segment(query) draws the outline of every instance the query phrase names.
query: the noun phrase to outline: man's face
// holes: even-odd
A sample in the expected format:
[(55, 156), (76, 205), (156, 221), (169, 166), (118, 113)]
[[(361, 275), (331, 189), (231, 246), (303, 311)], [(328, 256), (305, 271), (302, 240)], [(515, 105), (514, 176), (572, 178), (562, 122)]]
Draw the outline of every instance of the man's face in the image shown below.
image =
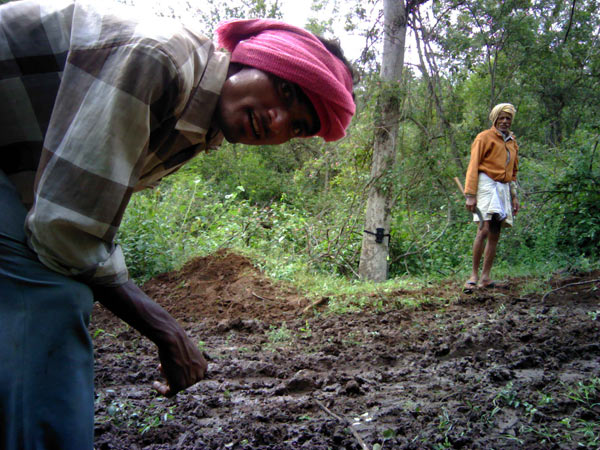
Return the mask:
[(245, 66), (236, 73), (228, 77), (223, 86), (221, 95), (216, 110), (216, 120), (226, 140), (232, 143), (240, 143), (250, 145), (268, 145), (284, 143), (295, 137), (305, 137), (313, 135), (320, 129), (319, 119), (311, 103), (298, 86), (257, 69)]
[(504, 133), (508, 132), (511, 126), (512, 122), (512, 115), (506, 112), (501, 112), (498, 117), (496, 121), (495, 126), (498, 130)]

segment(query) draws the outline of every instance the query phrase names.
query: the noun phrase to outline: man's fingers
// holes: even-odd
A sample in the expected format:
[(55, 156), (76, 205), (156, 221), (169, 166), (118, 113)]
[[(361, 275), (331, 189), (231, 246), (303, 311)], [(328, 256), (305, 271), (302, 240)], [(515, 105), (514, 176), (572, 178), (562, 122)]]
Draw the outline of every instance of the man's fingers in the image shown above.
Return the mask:
[(171, 391), (168, 385), (160, 382), (159, 381), (155, 381), (154, 383), (153, 381), (153, 387), (156, 391), (162, 395), (166, 396), (170, 396), (169, 395)]

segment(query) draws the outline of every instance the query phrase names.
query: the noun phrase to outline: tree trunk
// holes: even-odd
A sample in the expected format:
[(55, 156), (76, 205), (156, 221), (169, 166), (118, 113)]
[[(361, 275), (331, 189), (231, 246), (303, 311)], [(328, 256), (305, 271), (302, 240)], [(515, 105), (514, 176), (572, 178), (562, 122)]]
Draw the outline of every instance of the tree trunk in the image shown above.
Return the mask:
[[(391, 213), (394, 196), (393, 184), (389, 177), (395, 164), (400, 111), (400, 98), (399, 89), (404, 61), (407, 18), (406, 0), (384, 0), (384, 43), (381, 70), (381, 89), (378, 99), (379, 112), (376, 121), (376, 130), (366, 212), (365, 231), (363, 238), (359, 268), (359, 276), (363, 279), (380, 282), (387, 279), (389, 248), (389, 237)], [(376, 237), (378, 229), (383, 236)]]

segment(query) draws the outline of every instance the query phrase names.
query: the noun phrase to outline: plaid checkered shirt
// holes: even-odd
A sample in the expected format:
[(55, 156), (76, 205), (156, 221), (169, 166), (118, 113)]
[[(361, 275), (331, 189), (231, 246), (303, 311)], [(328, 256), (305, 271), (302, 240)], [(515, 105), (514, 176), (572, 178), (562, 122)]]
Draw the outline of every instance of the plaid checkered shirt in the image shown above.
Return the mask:
[(25, 224), (30, 245), (44, 264), (57, 272), (76, 277), (90, 284), (117, 286), (127, 281), (128, 275), (121, 248), (113, 241), (133, 191), (154, 186), (162, 177), (175, 171), (201, 151), (219, 146), (223, 138), (219, 131), (211, 127), (212, 116), (229, 66), (229, 55), (215, 50), (211, 39), (166, 19), (135, 16), (119, 5), (104, 2), (100, 8), (78, 0), (21, 0), (0, 6), (0, 167), (17, 187), (25, 204), (32, 205)]

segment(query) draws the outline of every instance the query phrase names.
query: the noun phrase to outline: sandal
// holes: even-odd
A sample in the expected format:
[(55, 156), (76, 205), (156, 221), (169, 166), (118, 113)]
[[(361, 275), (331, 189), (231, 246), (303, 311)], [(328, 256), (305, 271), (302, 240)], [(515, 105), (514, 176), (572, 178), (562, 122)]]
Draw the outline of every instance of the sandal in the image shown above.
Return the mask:
[(492, 281), (484, 285), (482, 284), (478, 285), (479, 290), (480, 289), (508, 289), (509, 287), (509, 283), (504, 282), (500, 282)]
[(477, 287), (477, 282), (472, 281), (468, 281), (464, 284), (463, 288), (463, 292), (467, 294), (471, 294)]

